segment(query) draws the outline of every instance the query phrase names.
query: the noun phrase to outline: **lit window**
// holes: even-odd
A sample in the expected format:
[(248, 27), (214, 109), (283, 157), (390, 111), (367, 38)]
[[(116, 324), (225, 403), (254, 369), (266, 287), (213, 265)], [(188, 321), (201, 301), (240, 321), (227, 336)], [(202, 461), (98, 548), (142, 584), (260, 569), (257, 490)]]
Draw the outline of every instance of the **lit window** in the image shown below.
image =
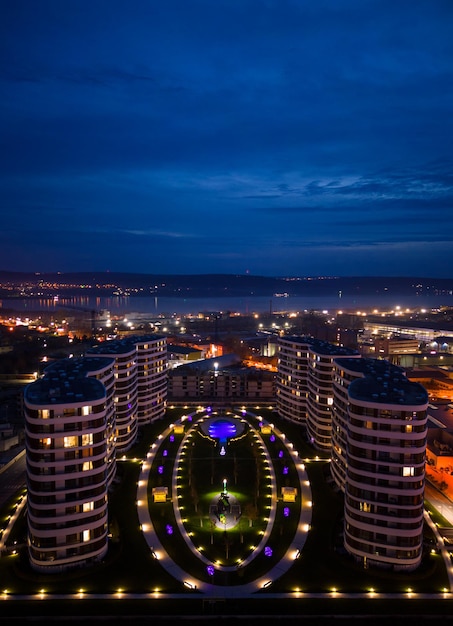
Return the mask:
[(83, 434), (82, 437), (82, 445), (89, 445), (93, 443), (93, 434), (91, 433), (87, 434)]
[(414, 467), (406, 466), (404, 467), (403, 468), (403, 477), (415, 476), (415, 469)]
[(83, 406), (82, 409), (82, 415), (89, 415), (90, 413), (90, 406)]
[(86, 542), (90, 540), (90, 530), (84, 530), (82, 534), (83, 536), (83, 541)]
[(328, 397), (327, 400), (327, 404), (331, 406), (332, 404), (333, 406), (333, 397)]
[(94, 509), (94, 503), (92, 502), (87, 502), (83, 503), (83, 511), (86, 512), (93, 511)]
[(82, 467), (83, 471), (87, 471), (93, 469), (93, 465), (92, 461), (88, 461), (84, 462)]
[(64, 446), (65, 448), (76, 447), (78, 443), (77, 438), (76, 436), (66, 436), (68, 437), (64, 437)]

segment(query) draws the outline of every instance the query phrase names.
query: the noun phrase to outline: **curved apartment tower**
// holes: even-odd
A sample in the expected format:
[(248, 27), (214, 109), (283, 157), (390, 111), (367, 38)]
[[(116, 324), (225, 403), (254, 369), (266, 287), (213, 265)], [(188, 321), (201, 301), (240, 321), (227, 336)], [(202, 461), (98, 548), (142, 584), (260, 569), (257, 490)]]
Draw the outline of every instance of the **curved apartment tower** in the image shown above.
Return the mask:
[(310, 337), (284, 336), (278, 339), (278, 368), (276, 388), (277, 398), (276, 406), (280, 416), (291, 421), (299, 423), (306, 426), (308, 438), (314, 447), (324, 450), (331, 450), (331, 414), (333, 403), (333, 384), (334, 358), (344, 356), (361, 358), (356, 351)]
[(333, 386), (332, 429), (331, 474), (336, 484), (343, 493), (345, 488), (347, 461), (348, 405), (348, 388), (352, 381), (366, 376), (375, 377), (383, 377), (392, 371), (401, 373), (401, 369), (387, 361), (371, 358), (335, 358), (334, 363)]
[(101, 559), (107, 551), (108, 545), (107, 533), (108, 529), (107, 495), (109, 477), (113, 478), (114, 451), (111, 447), (112, 410), (106, 386), (96, 376), (105, 377), (106, 381), (113, 379), (113, 362), (102, 359), (82, 359), (67, 359), (48, 368), (42, 378), (26, 387), (24, 395), (28, 506), (28, 541), (30, 564), (35, 570), (47, 572), (63, 570)]
[(334, 359), (341, 356), (346, 356), (360, 360), (360, 355), (354, 350), (314, 339), (309, 349), (308, 370), (307, 428), (307, 435), (310, 442), (317, 450), (331, 451), (332, 441), (332, 413), (334, 401), (333, 383), (334, 377)]
[(424, 508), (424, 488), (428, 398), (426, 390), (418, 383), (410, 382), (401, 370), (390, 367), (376, 376), (368, 376), (352, 381), (348, 388), (348, 424), (346, 437), (347, 459), (345, 482), (345, 500), (344, 545), (347, 551), (366, 566), (370, 564), (400, 570), (413, 570), (420, 564), (422, 555)]
[(166, 337), (153, 335), (133, 336), (118, 340), (105, 342), (91, 349), (86, 355), (107, 356), (115, 358), (115, 403), (116, 425), (116, 445), (117, 453), (123, 453), (130, 449), (137, 437), (138, 427), (164, 417), (166, 408), (167, 390), (167, 352)]
[(86, 353), (86, 357), (108, 357), (114, 359), (114, 380), (115, 434), (115, 444), (117, 456), (129, 450), (136, 441), (138, 428), (137, 411), (137, 353), (135, 344), (121, 341), (109, 341), (93, 348)]
[(137, 400), (137, 415), (139, 427), (153, 422), (164, 417), (167, 397), (167, 350), (166, 337), (155, 335), (147, 335), (130, 339), (135, 345), (137, 352), (137, 385), (138, 389)]
[(309, 350), (312, 339), (307, 337), (293, 336), (284, 336), (278, 338), (278, 367), (276, 385), (276, 407), (279, 414), (282, 418), (302, 425), (306, 425), (308, 388), (308, 368)]

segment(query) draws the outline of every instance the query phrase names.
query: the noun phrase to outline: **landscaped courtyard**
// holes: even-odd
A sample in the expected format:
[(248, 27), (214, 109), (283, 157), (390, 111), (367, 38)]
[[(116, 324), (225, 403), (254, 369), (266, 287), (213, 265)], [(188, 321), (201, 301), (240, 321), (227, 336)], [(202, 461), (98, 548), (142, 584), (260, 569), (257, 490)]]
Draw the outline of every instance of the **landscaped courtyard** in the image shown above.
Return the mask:
[[(207, 436), (196, 424), (205, 414), (194, 409), (169, 408), (165, 420), (142, 429), (140, 439), (132, 450), (118, 461), (118, 474), (109, 496), (110, 540), (108, 555), (102, 563), (56, 575), (37, 574), (30, 569), (25, 545), (26, 521), (22, 514), (9, 537), (9, 545), (23, 546), (16, 555), (10, 554), (0, 559), (0, 580), (5, 594), (83, 594), (86, 598), (91, 594), (204, 593), (197, 582), (191, 587), (186, 576), (176, 576), (165, 566), (157, 545), (150, 545), (148, 538), (154, 535), (163, 552), (194, 580), (218, 588), (238, 587), (259, 580), (259, 595), (270, 593), (288, 594), (292, 597), (306, 593), (410, 593), (439, 593), (450, 587), (441, 555), (427, 549), (421, 567), (410, 574), (364, 569), (349, 558), (341, 548), (342, 496), (331, 486), (328, 458), (320, 458), (304, 439), (303, 433), (296, 425), (282, 423), (270, 409), (252, 409), (246, 414), (234, 412), (234, 419), (245, 420), (243, 433), (229, 440), (223, 455), (218, 442)], [(140, 518), (137, 494), (147, 462), (149, 464), (146, 490), (152, 530), (146, 532)], [(313, 502), (304, 501), (298, 473), (300, 463), (304, 466)], [(220, 499), (224, 507), (234, 503), (235, 524), (221, 524), (221, 513), (233, 514), (232, 509), (221, 511)], [(165, 487), (169, 490), (163, 502), (153, 502), (153, 489), (157, 487)], [(310, 506), (310, 525), (300, 529), (300, 514), (304, 506)], [(283, 502), (283, 487), (296, 487), (294, 502)], [(293, 556), (288, 568), (276, 570), (281, 558)], [(300, 552), (292, 551), (293, 541), (299, 541), (303, 532)], [(427, 542), (433, 539), (427, 528)], [(184, 426), (175, 430), (176, 424)]]

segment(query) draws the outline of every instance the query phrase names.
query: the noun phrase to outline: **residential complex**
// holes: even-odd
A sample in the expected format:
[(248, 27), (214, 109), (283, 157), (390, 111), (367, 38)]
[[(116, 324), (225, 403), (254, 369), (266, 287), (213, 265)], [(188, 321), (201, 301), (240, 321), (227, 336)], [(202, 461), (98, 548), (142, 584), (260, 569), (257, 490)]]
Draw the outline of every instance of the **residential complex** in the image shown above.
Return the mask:
[(83, 357), (62, 359), (46, 368), (44, 376), (26, 387), (24, 395), (27, 457), (29, 550), (31, 566), (38, 570), (57, 571), (101, 559), (107, 551), (107, 518), (108, 488), (115, 475), (117, 454), (124, 453), (136, 442), (138, 426), (163, 417), (166, 404), (166, 339), (154, 335), (133, 338), (102, 344)]
[(422, 553), (428, 396), (424, 387), (407, 379), (402, 369), (384, 361), (363, 358), (352, 352), (347, 356), (341, 356), (341, 349), (335, 346), (327, 346), (307, 337), (281, 337), (279, 344), (279, 368), (277, 380), (277, 409), (282, 418), (299, 421), (305, 428), (308, 440), (317, 448), (330, 451), (332, 477), (345, 496), (344, 546), (349, 553), (365, 565), (371, 564), (398, 569), (414, 569), (420, 564)]
[(197, 361), (168, 370), (166, 338), (158, 335), (143, 335), (98, 344), (82, 358), (61, 360), (46, 369), (44, 377), (29, 385), (25, 392), (26, 433), (29, 491), (29, 546), (31, 562), (35, 569), (56, 571), (101, 558), (107, 549), (107, 515), (108, 487), (114, 477), (116, 456), (125, 453), (135, 443), (139, 428), (164, 416), (167, 400), (178, 403), (216, 403), (220, 406), (276, 400), (280, 417), (299, 424), (313, 448), (330, 454), (332, 476), (336, 487), (344, 493), (344, 548), (362, 564), (411, 570), (418, 566), (422, 557), (424, 480), (427, 431), (427, 391), (418, 383), (409, 381), (401, 368), (382, 360), (363, 358), (356, 351), (309, 337), (283, 336), (278, 339), (278, 373), (245, 367), (235, 354)]

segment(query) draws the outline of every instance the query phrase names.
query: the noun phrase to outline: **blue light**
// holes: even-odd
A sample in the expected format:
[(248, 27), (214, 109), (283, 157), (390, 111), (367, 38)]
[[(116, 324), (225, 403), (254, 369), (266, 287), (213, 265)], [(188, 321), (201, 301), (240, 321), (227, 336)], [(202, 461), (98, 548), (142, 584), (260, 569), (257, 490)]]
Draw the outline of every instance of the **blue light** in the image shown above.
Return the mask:
[(290, 511), (289, 507), (284, 507), (284, 508), (283, 512), (285, 517), (289, 517), (290, 513)]
[(273, 553), (272, 549), (268, 546), (266, 546), (264, 550), (264, 553), (266, 557), (271, 557)]
[(237, 431), (235, 423), (231, 421), (223, 419), (219, 419), (211, 423), (209, 427), (209, 436), (215, 439), (219, 439), (220, 443), (225, 443), (228, 439), (235, 436)]
[(172, 535), (173, 533), (173, 527), (169, 524), (167, 524), (166, 529), (166, 531), (168, 535)]
[(215, 572), (215, 570), (214, 566), (210, 565), (208, 565), (206, 569), (209, 576), (213, 576)]

